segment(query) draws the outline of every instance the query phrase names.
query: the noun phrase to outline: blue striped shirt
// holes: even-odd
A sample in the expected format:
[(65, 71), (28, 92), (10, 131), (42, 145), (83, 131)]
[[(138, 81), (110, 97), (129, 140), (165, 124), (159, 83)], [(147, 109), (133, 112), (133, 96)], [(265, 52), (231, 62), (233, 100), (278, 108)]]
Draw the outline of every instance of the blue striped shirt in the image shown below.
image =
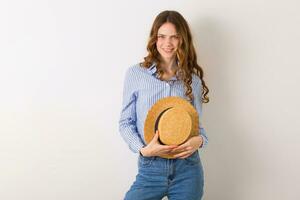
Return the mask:
[[(124, 83), (122, 108), (119, 121), (119, 132), (132, 151), (138, 153), (142, 147), (146, 145), (144, 138), (144, 123), (149, 109), (161, 98), (172, 96), (178, 96), (188, 100), (187, 96), (185, 94), (184, 84), (183, 81), (177, 79), (176, 76), (167, 81), (158, 80), (156, 64), (154, 63), (148, 68), (141, 67), (139, 63), (128, 68), (126, 72)], [(199, 115), (199, 122), (202, 115), (202, 105), (201, 96), (202, 90), (201, 79), (196, 75), (192, 73), (192, 87), (194, 99), (191, 103), (196, 109)], [(202, 148), (206, 146), (208, 142), (208, 140), (205, 129), (202, 127), (202, 123), (199, 123), (199, 134), (202, 136), (203, 140)]]

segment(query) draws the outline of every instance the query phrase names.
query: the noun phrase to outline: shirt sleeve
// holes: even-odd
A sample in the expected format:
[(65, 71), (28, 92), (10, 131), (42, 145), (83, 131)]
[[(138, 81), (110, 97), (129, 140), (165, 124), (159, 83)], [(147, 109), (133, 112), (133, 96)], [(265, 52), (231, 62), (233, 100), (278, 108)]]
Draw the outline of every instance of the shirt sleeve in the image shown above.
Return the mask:
[(130, 150), (134, 152), (134, 153), (138, 153), (140, 150), (144, 145), (138, 133), (136, 123), (136, 96), (137, 98), (135, 86), (138, 83), (134, 82), (134, 74), (131, 67), (126, 71), (123, 90), (123, 92), (122, 107), (120, 115), (119, 124), (119, 131), (122, 137), (128, 145)]
[(195, 89), (197, 90), (193, 92), (194, 96), (194, 105), (196, 110), (197, 110), (199, 117), (199, 134), (203, 139), (203, 143), (200, 147), (200, 148), (204, 148), (206, 147), (208, 143), (208, 139), (205, 128), (203, 127), (202, 118), (202, 86), (201, 79), (199, 78), (197, 78), (197, 83)]

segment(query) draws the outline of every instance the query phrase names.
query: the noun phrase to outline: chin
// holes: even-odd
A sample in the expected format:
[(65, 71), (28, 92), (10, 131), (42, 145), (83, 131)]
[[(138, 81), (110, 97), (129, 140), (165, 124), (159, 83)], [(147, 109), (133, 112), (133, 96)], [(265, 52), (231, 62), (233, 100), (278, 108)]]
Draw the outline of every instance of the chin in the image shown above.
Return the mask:
[(166, 54), (162, 53), (164, 54), (160, 54), (161, 57), (165, 59), (170, 59), (175, 57), (175, 56), (174, 52), (173, 54)]

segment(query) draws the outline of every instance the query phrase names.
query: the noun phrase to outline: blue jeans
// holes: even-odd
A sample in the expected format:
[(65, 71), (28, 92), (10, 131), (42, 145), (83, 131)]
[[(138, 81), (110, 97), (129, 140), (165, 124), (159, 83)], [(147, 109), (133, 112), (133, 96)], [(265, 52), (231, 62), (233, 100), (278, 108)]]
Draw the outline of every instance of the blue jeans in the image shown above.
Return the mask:
[(166, 159), (158, 157), (144, 157), (140, 155), (138, 159), (138, 173), (135, 181), (127, 193), (126, 192), (125, 200), (161, 200), (165, 196), (167, 196), (169, 200), (200, 200), (203, 194), (204, 180), (203, 169), (198, 150), (189, 157), (185, 159)]

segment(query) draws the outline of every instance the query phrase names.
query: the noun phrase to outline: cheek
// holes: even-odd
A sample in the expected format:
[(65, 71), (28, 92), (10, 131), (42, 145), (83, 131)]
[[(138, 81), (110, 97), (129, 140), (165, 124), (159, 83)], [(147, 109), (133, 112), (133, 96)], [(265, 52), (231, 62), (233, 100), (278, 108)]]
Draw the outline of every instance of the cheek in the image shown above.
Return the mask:
[(158, 40), (156, 43), (156, 47), (159, 48), (162, 44), (162, 42)]
[(173, 44), (174, 47), (177, 48), (178, 48), (179, 44), (179, 41), (175, 41)]

